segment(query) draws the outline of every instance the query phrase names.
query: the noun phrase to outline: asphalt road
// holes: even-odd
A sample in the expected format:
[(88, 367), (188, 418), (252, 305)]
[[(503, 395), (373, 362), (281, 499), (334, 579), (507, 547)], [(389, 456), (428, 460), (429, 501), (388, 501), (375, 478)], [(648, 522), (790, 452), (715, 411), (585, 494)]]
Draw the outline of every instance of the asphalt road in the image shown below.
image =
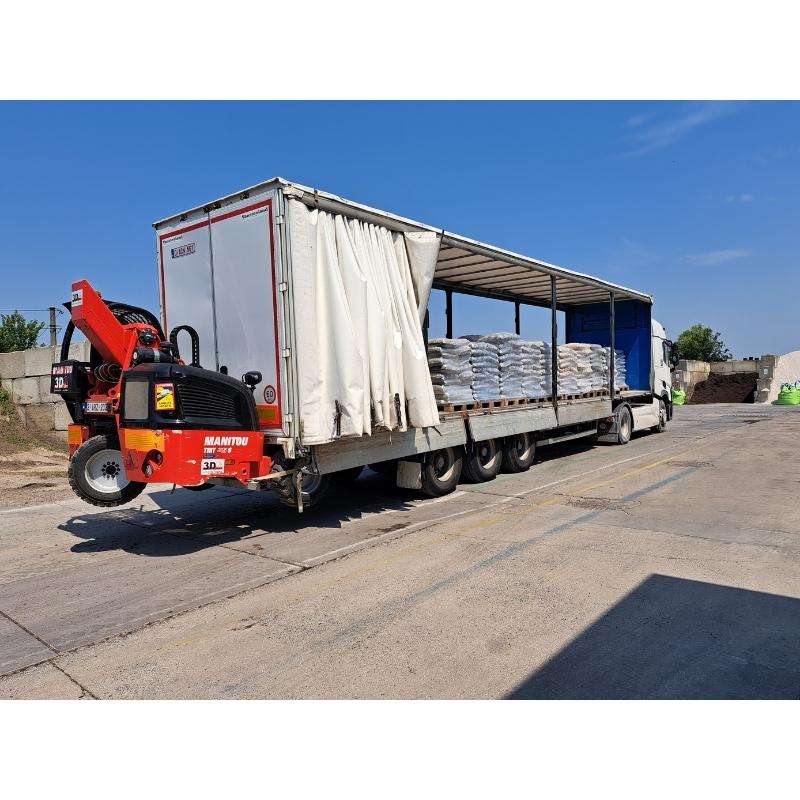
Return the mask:
[(625, 447), (579, 443), (542, 449), (531, 471), (478, 485), (465, 484), (447, 498), (422, 501), (366, 472), (349, 494), (331, 497), (323, 508), (300, 516), (265, 495), (216, 489), (201, 493), (156, 491), (114, 512), (97, 511), (66, 494), (56, 503), (0, 511), (0, 697), (115, 698), (590, 698), (800, 697), (800, 408), (738, 405), (680, 407), (665, 434), (639, 434)]

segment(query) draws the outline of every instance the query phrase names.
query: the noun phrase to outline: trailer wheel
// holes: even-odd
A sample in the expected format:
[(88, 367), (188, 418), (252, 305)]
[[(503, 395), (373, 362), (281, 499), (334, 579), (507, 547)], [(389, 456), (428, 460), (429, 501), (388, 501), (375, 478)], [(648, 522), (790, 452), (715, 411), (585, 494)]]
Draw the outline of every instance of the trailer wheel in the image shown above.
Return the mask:
[(346, 488), (351, 486), (356, 481), (363, 471), (363, 466), (354, 467), (354, 468), (338, 471), (330, 474), (331, 483), (340, 488)]
[(118, 439), (112, 435), (97, 435), (90, 438), (77, 449), (69, 463), (68, 472), (69, 483), (74, 493), (81, 499), (90, 504), (101, 507), (114, 507), (131, 501), (142, 492), (146, 484), (142, 482), (129, 481), (126, 475)]
[(663, 399), (659, 399), (659, 423), (651, 428), (652, 432), (660, 433), (665, 431), (667, 424), (667, 410), (666, 405)]
[(627, 406), (623, 406), (617, 416), (617, 443), (622, 445), (627, 444), (630, 440), (632, 432), (632, 416), (630, 410)]
[(463, 467), (463, 475), (469, 481), (475, 483), (490, 481), (496, 477), (500, 470), (503, 456), (497, 440), (491, 439), (472, 443), (466, 457)]
[(534, 461), (536, 443), (531, 433), (526, 432), (514, 436), (506, 437), (503, 444), (502, 457), (502, 467), (505, 472), (518, 473), (528, 470)]
[[(331, 481), (331, 476), (308, 472), (304, 472), (301, 485), (304, 509), (317, 506), (327, 492)], [(281, 502), (290, 507), (297, 508), (297, 501), (294, 474), (275, 480), (273, 486)], [(298, 462), (286, 459), (282, 453), (277, 452), (272, 454), (273, 463), (270, 472), (276, 472), (289, 471), (298, 466)]]
[(430, 497), (437, 497), (445, 495), (453, 491), (456, 487), (461, 475), (463, 460), (461, 448), (445, 448), (428, 453), (423, 462), (421, 473), (422, 493)]

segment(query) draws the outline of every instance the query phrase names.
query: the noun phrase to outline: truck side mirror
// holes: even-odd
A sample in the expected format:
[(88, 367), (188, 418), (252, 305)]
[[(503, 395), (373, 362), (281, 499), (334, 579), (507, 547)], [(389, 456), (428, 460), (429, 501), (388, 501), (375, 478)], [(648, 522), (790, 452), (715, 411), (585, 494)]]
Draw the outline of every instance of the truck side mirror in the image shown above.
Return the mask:
[(669, 362), (670, 366), (674, 369), (677, 365), (680, 359), (679, 358), (677, 347), (673, 341), (667, 340), (666, 344), (667, 344), (669, 351)]

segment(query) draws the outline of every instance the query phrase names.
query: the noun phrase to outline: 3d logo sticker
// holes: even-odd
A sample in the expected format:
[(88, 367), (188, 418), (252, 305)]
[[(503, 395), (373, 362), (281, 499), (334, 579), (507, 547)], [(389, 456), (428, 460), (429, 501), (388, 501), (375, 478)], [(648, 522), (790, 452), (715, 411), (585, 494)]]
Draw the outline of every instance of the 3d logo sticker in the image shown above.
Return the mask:
[(174, 384), (170, 383), (159, 383), (155, 385), (155, 406), (157, 411), (171, 411), (175, 410), (175, 403)]

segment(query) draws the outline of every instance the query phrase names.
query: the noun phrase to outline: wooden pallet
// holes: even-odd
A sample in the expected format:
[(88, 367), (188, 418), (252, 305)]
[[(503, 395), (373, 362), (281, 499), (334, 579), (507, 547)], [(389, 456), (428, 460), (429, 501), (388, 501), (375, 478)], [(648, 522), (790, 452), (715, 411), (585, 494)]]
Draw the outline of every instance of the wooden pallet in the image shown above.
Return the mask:
[(594, 390), (589, 392), (574, 394), (558, 394), (558, 400), (568, 400), (589, 399), (600, 398), (609, 396), (607, 390)]
[(501, 398), (497, 400), (487, 401), (475, 401), (471, 403), (448, 403), (438, 402), (437, 405), (440, 411), (444, 413), (452, 413), (485, 410), (489, 410), (509, 408), (517, 408), (531, 406), (548, 405), (552, 403), (552, 396), (537, 398)]

